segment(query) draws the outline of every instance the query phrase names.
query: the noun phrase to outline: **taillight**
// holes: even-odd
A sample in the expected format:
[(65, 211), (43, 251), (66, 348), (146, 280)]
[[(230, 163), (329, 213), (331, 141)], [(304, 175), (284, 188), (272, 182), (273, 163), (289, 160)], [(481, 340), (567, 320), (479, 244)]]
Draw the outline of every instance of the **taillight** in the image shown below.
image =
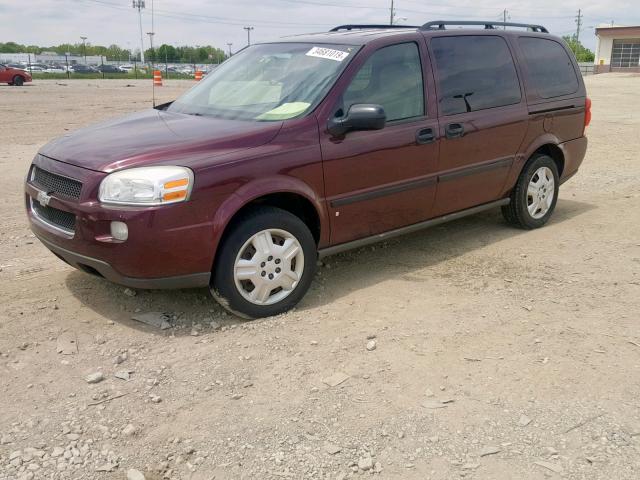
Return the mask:
[(584, 127), (587, 127), (590, 123), (592, 114), (591, 113), (591, 107), (592, 103), (590, 98), (587, 97), (585, 101), (585, 110)]

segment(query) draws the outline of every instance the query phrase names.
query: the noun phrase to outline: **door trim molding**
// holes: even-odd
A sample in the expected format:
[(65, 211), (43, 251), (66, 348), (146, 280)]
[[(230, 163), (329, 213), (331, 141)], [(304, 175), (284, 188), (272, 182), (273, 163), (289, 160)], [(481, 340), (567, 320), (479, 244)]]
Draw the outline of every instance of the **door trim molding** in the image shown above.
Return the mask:
[(437, 176), (433, 175), (428, 177), (409, 181), (355, 194), (335, 199), (330, 201), (330, 207), (335, 208), (363, 201), (370, 200), (384, 196), (395, 194), (414, 189), (431, 186), (437, 184)]
[(438, 175), (438, 182), (444, 182), (460, 178), (461, 177), (482, 173), (496, 169), (506, 167), (511, 167), (514, 161), (515, 157), (508, 157), (484, 164), (475, 165), (458, 170)]
[(356, 240), (321, 249), (317, 252), (320, 259), (332, 255), (349, 250), (358, 248), (399, 236), (458, 219), (500, 206), (506, 205), (510, 203), (510, 198), (504, 198), (499, 200), (477, 206), (460, 211), (438, 217), (422, 222), (403, 227)]

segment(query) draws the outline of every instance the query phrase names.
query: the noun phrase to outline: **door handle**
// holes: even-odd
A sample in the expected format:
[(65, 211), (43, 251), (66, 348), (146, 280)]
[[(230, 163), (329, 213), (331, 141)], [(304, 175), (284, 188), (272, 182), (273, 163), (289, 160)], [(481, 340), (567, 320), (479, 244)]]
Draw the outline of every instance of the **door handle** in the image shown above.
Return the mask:
[(419, 144), (426, 144), (433, 143), (436, 139), (434, 131), (431, 127), (418, 130), (416, 134), (416, 142)]
[(445, 134), (448, 139), (463, 137), (464, 133), (464, 126), (459, 123), (451, 123), (445, 126)]

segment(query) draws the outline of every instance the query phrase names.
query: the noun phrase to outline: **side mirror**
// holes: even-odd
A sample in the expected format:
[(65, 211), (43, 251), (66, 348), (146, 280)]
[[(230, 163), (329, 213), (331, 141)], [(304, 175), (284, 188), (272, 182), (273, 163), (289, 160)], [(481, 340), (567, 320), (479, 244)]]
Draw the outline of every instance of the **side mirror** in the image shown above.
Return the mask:
[(386, 121), (386, 115), (382, 106), (375, 104), (354, 104), (349, 109), (346, 115), (341, 117), (333, 117), (328, 122), (327, 128), (330, 133), (335, 136), (341, 136), (349, 131), (356, 130), (378, 130), (384, 128)]

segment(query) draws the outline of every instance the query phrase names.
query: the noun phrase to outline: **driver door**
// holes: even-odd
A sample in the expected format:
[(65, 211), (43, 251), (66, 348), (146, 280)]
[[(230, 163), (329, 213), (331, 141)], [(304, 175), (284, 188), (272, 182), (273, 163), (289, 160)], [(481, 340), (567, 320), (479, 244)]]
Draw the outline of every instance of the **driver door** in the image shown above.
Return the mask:
[(351, 131), (336, 139), (326, 129), (328, 118), (320, 118), (320, 138), (323, 160), (327, 206), (331, 219), (331, 245), (340, 244), (422, 221), (429, 217), (436, 192), (436, 179), (439, 143), (437, 137), (438, 126), (436, 113), (427, 111), (427, 84), (431, 85), (428, 57), (422, 39), (386, 46), (366, 52), (350, 66), (351, 78), (330, 115), (339, 116), (345, 115), (353, 104), (378, 104), (384, 108), (388, 122), (383, 129), (371, 131)]

